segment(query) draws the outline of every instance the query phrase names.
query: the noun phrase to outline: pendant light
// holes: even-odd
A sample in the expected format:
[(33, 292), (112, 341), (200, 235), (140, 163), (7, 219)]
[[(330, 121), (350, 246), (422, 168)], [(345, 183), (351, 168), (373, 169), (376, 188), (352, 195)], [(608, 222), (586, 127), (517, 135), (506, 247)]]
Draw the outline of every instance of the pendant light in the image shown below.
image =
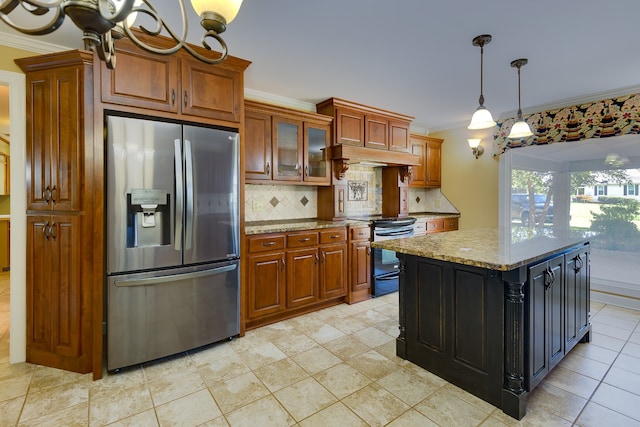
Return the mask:
[(517, 119), (516, 123), (514, 123), (508, 136), (508, 138), (516, 139), (529, 137), (533, 134), (527, 122), (523, 120), (521, 108), (520, 81), (520, 73), (521, 67), (527, 64), (528, 60), (525, 58), (521, 58), (515, 60), (510, 63), (511, 67), (517, 68), (518, 84), (518, 104)]
[(475, 46), (480, 46), (481, 53), (480, 76), (480, 89), (479, 106), (473, 115), (470, 124), (468, 125), (468, 129), (485, 129), (496, 125), (489, 110), (484, 107), (483, 84), (483, 46), (487, 44), (493, 39), (491, 35), (486, 34), (484, 35), (479, 35), (472, 40), (472, 44)]

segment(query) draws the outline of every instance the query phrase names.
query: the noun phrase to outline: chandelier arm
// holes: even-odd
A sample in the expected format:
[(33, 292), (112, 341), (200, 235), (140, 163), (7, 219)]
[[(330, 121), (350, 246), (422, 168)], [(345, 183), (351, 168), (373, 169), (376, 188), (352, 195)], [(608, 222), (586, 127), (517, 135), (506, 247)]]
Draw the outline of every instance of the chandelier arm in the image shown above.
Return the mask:
[[(3, 11), (0, 15), (0, 19), (9, 26), (14, 29), (28, 35), (43, 35), (50, 34), (61, 26), (65, 17), (64, 11), (61, 5), (46, 10), (45, 14), (53, 9), (54, 13), (50, 21), (44, 25), (36, 28), (31, 28), (23, 27), (13, 22)], [(42, 10), (38, 10), (36, 14), (34, 11), (28, 11), (37, 15), (43, 15)]]
[(111, 32), (108, 32), (100, 36), (101, 43), (93, 47), (94, 50), (100, 59), (101, 61), (105, 62), (108, 69), (115, 69), (116, 61), (115, 48), (111, 34)]
[(148, 45), (136, 37), (130, 29), (128, 25), (124, 24), (124, 31), (134, 44), (150, 52), (162, 55), (170, 55), (186, 47), (186, 39), (188, 32), (188, 22), (184, 0), (178, 0), (181, 12), (183, 25), (183, 33), (180, 39), (175, 33), (158, 14), (156, 10), (145, 0), (144, 1), (145, 3), (151, 10), (142, 10), (140, 11), (153, 17), (157, 24), (156, 30), (152, 31), (140, 25), (140, 29), (148, 35), (158, 35), (163, 27), (171, 37), (177, 44), (171, 48), (163, 49)]

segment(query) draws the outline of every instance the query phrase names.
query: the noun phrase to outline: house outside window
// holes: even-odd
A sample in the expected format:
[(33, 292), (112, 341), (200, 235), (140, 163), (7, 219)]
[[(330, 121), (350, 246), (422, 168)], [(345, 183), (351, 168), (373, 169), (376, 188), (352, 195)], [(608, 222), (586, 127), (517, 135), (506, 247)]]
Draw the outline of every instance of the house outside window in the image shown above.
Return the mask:
[(624, 189), (625, 190), (624, 195), (627, 196), (635, 196), (639, 195), (638, 191), (639, 189), (639, 185), (637, 184), (627, 184)]
[(607, 185), (596, 185), (595, 188), (595, 195), (598, 196), (607, 195)]

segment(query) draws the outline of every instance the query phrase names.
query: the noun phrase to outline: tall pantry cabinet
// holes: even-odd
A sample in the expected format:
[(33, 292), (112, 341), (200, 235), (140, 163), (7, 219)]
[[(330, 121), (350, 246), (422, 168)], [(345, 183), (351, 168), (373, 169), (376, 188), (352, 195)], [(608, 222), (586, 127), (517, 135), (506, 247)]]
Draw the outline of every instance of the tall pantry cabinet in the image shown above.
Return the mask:
[(27, 96), (26, 162), (27, 180), (27, 343), (26, 354), (27, 362), (84, 373), (93, 371), (92, 288), (103, 283), (95, 278), (92, 240), (95, 215), (101, 214), (102, 206), (93, 206), (95, 193), (103, 189), (95, 184), (93, 173), (93, 56), (89, 51), (72, 51), (15, 60), (26, 74)]

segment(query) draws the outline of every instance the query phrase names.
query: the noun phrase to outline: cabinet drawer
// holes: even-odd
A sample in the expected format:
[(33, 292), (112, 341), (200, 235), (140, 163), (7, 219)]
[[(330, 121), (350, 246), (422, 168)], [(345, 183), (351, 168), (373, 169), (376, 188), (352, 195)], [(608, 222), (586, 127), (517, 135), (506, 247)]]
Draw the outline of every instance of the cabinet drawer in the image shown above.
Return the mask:
[(426, 221), (419, 221), (421, 222), (416, 222), (414, 225), (414, 235), (423, 235), (425, 234), (427, 230), (426, 225)]
[(351, 227), (350, 230), (350, 237), (349, 235), (350, 240), (369, 240), (371, 237), (370, 227), (369, 226), (366, 226), (362, 227)]
[(285, 247), (285, 235), (266, 235), (268, 236), (254, 237), (249, 239), (249, 253), (255, 253), (268, 251), (282, 249)]
[(458, 228), (458, 218), (450, 218), (444, 220), (444, 231), (448, 231), (457, 230)]
[(302, 232), (300, 233), (293, 233), (287, 235), (287, 248), (295, 248), (302, 247), (313, 246), (318, 244), (318, 232)]
[(322, 244), (339, 242), (346, 241), (346, 229), (334, 229), (330, 230), (325, 230), (320, 232), (320, 243)]
[(427, 233), (431, 233), (440, 232), (444, 230), (444, 220), (428, 220), (426, 224), (427, 229)]

